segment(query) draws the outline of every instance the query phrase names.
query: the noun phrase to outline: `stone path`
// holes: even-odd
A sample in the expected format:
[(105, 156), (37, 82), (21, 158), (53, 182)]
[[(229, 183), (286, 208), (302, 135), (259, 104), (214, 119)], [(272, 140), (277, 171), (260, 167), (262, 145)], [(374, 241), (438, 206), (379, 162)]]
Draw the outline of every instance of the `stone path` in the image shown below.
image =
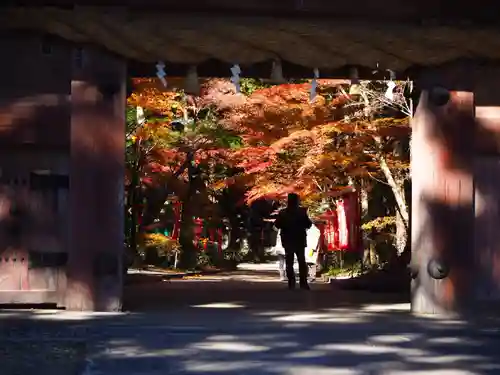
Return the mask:
[[(127, 286), (127, 303), (129, 312), (117, 314), (99, 314), (27, 311), (0, 311), (0, 374), (101, 375), (166, 375), (170, 374), (201, 375), (215, 374), (220, 375), (336, 375), (373, 375), (420, 374), (431, 375), (500, 374), (499, 333), (496, 323), (486, 321), (474, 324), (456, 320), (411, 317), (408, 313), (409, 304), (397, 296), (366, 295), (339, 291), (326, 284), (314, 284), (311, 292), (289, 291), (279, 282), (257, 282), (247, 279), (202, 279), (175, 280)], [(9, 357), (3, 353), (14, 353)]]

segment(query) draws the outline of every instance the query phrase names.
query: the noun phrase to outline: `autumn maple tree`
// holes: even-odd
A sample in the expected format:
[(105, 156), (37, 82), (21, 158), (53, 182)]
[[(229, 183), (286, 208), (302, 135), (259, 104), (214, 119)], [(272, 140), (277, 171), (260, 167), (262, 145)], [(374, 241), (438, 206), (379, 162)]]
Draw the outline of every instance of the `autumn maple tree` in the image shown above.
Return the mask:
[(213, 195), (218, 192), (210, 186), (216, 186), (219, 179), (225, 179), (231, 172), (231, 165), (228, 161), (228, 150), (240, 146), (241, 140), (238, 134), (220, 122), (214, 100), (208, 96), (194, 97), (179, 91), (166, 91), (150, 80), (138, 80), (138, 89), (131, 96), (128, 101), (131, 108), (144, 113), (143, 119), (137, 117), (128, 140), (130, 181), (134, 181), (130, 196), (141, 195), (145, 205), (142, 211), (142, 221), (143, 231), (153, 228), (168, 197), (174, 197), (182, 202), (182, 217), (180, 235), (184, 265), (192, 265), (194, 253), (192, 237), (193, 231), (193, 217), (199, 217), (214, 221), (219, 217), (218, 208), (214, 203)]
[(331, 196), (353, 184), (360, 186), (364, 182), (372, 180), (382, 180), (391, 187), (397, 204), (397, 210), (407, 232), (409, 214), (403, 186), (409, 175), (408, 141), (410, 132), (406, 101), (406, 82), (395, 82), (391, 100), (385, 97), (385, 82), (363, 82), (355, 86), (337, 81), (321, 80), (315, 99), (310, 101), (310, 84), (288, 84), (262, 88), (232, 103), (225, 111), (223, 120), (243, 135), (244, 146), (232, 153), (232, 161), (245, 170), (242, 176), (249, 185), (247, 203), (262, 198), (279, 198), (292, 191), (299, 193), (307, 205), (317, 212), (323, 210), (332, 203)]
[[(137, 82), (137, 89), (129, 99), (129, 136), (127, 141), (129, 198), (146, 203), (143, 209), (143, 226), (152, 225), (156, 221), (167, 197), (173, 195), (183, 202), (181, 243), (184, 254), (193, 254), (192, 229), (192, 218), (196, 216), (219, 221), (225, 215), (222, 200), (228, 189), (245, 192), (247, 204), (262, 198), (279, 198), (292, 191), (298, 192), (313, 211), (320, 212), (332, 203), (332, 195), (350, 185), (364, 186), (372, 180), (381, 180), (390, 185), (397, 203), (399, 215), (407, 229), (408, 211), (403, 185), (408, 178), (409, 161), (408, 156), (409, 122), (405, 98), (406, 83), (396, 82), (389, 98), (385, 96), (385, 82), (362, 82), (355, 85), (332, 80), (320, 80), (314, 101), (310, 97), (310, 83), (271, 85), (252, 84), (242, 93), (237, 93), (229, 80), (213, 79), (203, 82), (200, 97), (189, 96), (180, 91), (165, 91), (153, 79)], [(144, 116), (138, 116), (138, 110), (144, 112)]]
[(348, 183), (348, 177), (376, 175), (381, 172), (380, 160), (377, 156), (382, 156), (390, 169), (407, 168), (408, 165), (391, 157), (389, 150), (383, 144), (391, 137), (395, 139), (408, 135), (409, 123), (408, 118), (381, 117), (377, 119), (371, 115), (361, 115), (357, 113), (359, 101), (353, 96), (347, 94), (340, 84), (332, 84), (325, 80), (320, 86), (318, 94), (314, 100), (310, 101), (310, 84), (281, 85), (256, 91), (245, 100), (226, 113), (225, 121), (230, 122), (242, 135), (245, 146), (236, 151), (232, 155), (246, 173), (255, 175), (254, 185), (248, 195), (249, 200), (293, 190), (300, 192), (304, 197), (320, 193), (326, 189), (336, 189)]

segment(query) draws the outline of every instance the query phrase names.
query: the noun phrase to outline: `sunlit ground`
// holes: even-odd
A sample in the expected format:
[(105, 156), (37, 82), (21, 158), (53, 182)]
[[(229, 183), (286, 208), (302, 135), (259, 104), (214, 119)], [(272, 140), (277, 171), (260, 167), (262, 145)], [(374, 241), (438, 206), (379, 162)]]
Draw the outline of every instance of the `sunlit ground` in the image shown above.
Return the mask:
[[(500, 374), (500, 357), (497, 346), (500, 336), (495, 322), (483, 321), (478, 324), (456, 319), (410, 316), (408, 303), (400, 296), (364, 295), (360, 293), (340, 291), (326, 284), (315, 284), (311, 292), (287, 291), (284, 283), (260, 283), (249, 280), (206, 280), (202, 278), (195, 282), (191, 280), (175, 280), (130, 286), (127, 294), (136, 301), (128, 313), (86, 313), (43, 311), (0, 311), (2, 346), (43, 340), (55, 342), (83, 342), (86, 348), (79, 374), (91, 375), (166, 374), (276, 374), (320, 375), (325, 374), (445, 374)], [(59, 375), (56, 368), (49, 373)]]

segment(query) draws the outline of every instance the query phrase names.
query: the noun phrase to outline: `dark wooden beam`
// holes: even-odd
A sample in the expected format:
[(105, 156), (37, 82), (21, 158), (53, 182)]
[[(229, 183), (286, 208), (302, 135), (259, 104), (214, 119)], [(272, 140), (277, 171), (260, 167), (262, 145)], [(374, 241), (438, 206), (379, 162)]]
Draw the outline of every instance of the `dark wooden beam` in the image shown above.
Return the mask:
[(493, 0), (478, 0), (474, 2), (458, 2), (451, 0), (384, 0), (377, 2), (370, 0), (360, 0), (353, 6), (353, 2), (324, 0), (254, 0), (244, 1), (222, 0), (194, 0), (183, 2), (172, 0), (48, 0), (41, 2), (33, 0), (3, 0), (2, 6), (54, 6), (70, 8), (77, 6), (101, 6), (126, 7), (134, 11), (163, 11), (194, 14), (198, 13), (226, 15), (288, 17), (309, 18), (307, 17), (335, 18), (340, 19), (351, 18), (377, 20), (381, 21), (388, 20), (403, 22), (414, 21), (419, 22), (425, 19), (431, 19), (442, 22), (461, 22), (471, 23), (478, 22), (482, 24), (486, 22), (494, 23), (500, 19), (500, 14), (495, 11), (498, 4)]

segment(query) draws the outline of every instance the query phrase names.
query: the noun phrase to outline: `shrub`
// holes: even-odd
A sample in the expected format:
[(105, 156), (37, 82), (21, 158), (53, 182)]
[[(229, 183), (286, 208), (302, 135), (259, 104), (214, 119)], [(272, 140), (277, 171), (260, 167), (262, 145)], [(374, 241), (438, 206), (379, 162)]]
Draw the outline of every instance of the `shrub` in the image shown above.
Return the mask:
[(171, 258), (176, 256), (180, 251), (180, 245), (177, 240), (159, 233), (149, 233), (144, 235), (143, 242), (144, 242), (145, 254), (146, 262), (151, 264), (158, 265), (164, 263)]

